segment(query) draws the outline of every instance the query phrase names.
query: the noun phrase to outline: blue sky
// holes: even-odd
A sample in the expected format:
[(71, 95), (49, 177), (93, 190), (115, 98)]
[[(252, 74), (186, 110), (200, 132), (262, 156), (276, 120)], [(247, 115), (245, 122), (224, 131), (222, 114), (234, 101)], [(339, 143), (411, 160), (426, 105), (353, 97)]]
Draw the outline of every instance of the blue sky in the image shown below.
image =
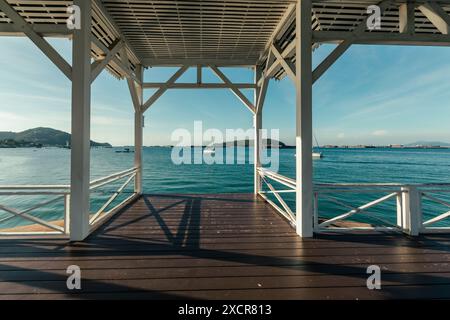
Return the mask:
[[(314, 122), (314, 131), (320, 144), (377, 144), (406, 143), (422, 140), (450, 141), (450, 58), (450, 48), (383, 46), (352, 46), (314, 86), (313, 104)], [(19, 131), (38, 126), (47, 126), (70, 132), (70, 82), (28, 39), (2, 37), (0, 43), (0, 131)], [(172, 144), (170, 137), (173, 130), (179, 128), (192, 129), (195, 120), (202, 120), (204, 128), (241, 128), (246, 129), (252, 126), (252, 115), (229, 90), (171, 90), (163, 96), (146, 112), (145, 145), (157, 145)], [(126, 82), (117, 80), (104, 71), (92, 86), (92, 138), (97, 141), (106, 141), (116, 145), (133, 144), (133, 110)], [(271, 81), (264, 109), (263, 127), (280, 129), (280, 139), (289, 144), (294, 144), (295, 126), (295, 94), (293, 85), (288, 78), (281, 81)], [(146, 80), (164, 81), (174, 72), (173, 68), (153, 68), (146, 71)], [(251, 70), (238, 70), (224, 67), (223, 71), (233, 80), (241, 82), (251, 81), (253, 77)], [(60, 53), (70, 61), (71, 41), (64, 39), (50, 40)], [(334, 48), (330, 45), (324, 45), (313, 54), (315, 66)], [(191, 70), (178, 81), (187, 81), (194, 78), (195, 71)], [(205, 81), (220, 82), (214, 75), (205, 71)], [(146, 98), (153, 92), (146, 89)], [(252, 92), (245, 92), (251, 98)]]

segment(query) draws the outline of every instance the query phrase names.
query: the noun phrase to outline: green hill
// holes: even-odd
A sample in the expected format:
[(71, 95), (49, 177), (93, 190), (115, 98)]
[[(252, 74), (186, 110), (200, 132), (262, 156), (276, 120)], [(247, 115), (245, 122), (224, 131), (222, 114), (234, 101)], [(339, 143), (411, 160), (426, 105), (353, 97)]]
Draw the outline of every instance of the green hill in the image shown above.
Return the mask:
[[(71, 135), (66, 132), (50, 128), (39, 127), (15, 133), (16, 132), (0, 132), (0, 146), (2, 145), (8, 147), (11, 143), (11, 141), (15, 141), (18, 146), (37, 145), (59, 147), (67, 146), (67, 144), (70, 144), (71, 139)], [(100, 146), (109, 147), (112, 146), (108, 143), (99, 143), (91, 140), (91, 146)], [(8, 144), (6, 143), (8, 140)]]
[[(229, 141), (217, 144), (214, 145), (217, 147), (234, 147), (232, 146), (239, 147), (248, 147), (253, 146), (255, 140), (251, 140), (247, 139), (245, 140), (239, 140)], [(266, 146), (264, 147), (270, 148), (278, 146), (279, 149), (291, 148), (291, 147), (280, 141), (272, 139), (263, 139), (262, 143)]]

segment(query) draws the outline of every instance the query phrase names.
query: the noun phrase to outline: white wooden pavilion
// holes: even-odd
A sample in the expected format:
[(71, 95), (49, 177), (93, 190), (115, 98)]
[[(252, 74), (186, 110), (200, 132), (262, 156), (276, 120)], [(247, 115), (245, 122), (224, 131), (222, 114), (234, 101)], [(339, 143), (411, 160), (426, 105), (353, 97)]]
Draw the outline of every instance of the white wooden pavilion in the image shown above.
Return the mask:
[[(127, 81), (135, 112), (135, 167), (132, 171), (122, 172), (112, 178), (122, 177), (131, 173), (135, 180), (135, 197), (142, 195), (142, 116), (167, 90), (180, 88), (189, 89), (223, 88), (232, 91), (254, 117), (255, 141), (255, 194), (261, 193), (262, 179), (271, 178), (296, 191), (296, 209), (294, 213), (286, 206), (279, 193), (274, 193), (282, 204), (276, 208), (290, 220), (301, 237), (312, 237), (315, 228), (313, 216), (315, 197), (312, 176), (312, 89), (314, 84), (352, 44), (450, 46), (450, 1), (399, 0), (129, 0), (73, 0), (0, 0), (0, 36), (26, 36), (72, 81), (72, 122), (70, 204), (66, 231), (74, 241), (85, 239), (90, 234), (92, 218), (89, 211), (89, 201), (92, 184), (90, 180), (90, 108), (91, 84), (104, 68), (114, 76)], [(262, 113), (268, 81), (287, 77), (291, 78), (296, 90), (296, 180), (290, 179), (260, 168), (260, 155), (259, 130), (262, 126)], [(403, 228), (414, 235), (421, 226), (414, 205), (408, 206), (420, 197), (414, 188), (401, 189), (399, 199), (403, 200), (402, 213), (408, 212), (399, 221)], [(149, 68), (162, 66), (180, 67), (167, 82), (144, 82), (143, 73)], [(254, 83), (234, 83), (221, 71), (225, 67), (254, 68)], [(47, 41), (46, 37), (72, 38), (73, 60), (70, 65)], [(335, 43), (336, 47), (314, 70), (312, 66), (312, 50), (321, 43)], [(378, 5), (381, 13), (381, 29), (367, 29), (368, 11), (369, 5)], [(74, 4), (81, 9), (80, 29), (69, 29), (66, 22), (70, 15), (66, 9)], [(197, 68), (197, 80), (194, 84), (176, 82), (188, 68)], [(205, 83), (202, 79), (203, 68), (209, 68), (221, 79), (222, 83)], [(147, 101), (142, 98), (144, 89), (158, 89)], [(250, 102), (241, 89), (254, 89), (254, 99)], [(108, 180), (95, 181), (99, 185)]]

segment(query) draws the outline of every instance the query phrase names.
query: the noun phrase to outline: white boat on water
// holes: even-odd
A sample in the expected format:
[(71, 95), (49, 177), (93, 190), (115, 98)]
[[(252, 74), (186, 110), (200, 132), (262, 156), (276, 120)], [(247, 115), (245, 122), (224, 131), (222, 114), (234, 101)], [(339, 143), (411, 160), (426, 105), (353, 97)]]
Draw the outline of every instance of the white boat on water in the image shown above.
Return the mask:
[(212, 147), (208, 146), (204, 148), (203, 153), (206, 154), (215, 154), (215, 149), (212, 145)]
[[(312, 152), (312, 158), (315, 159), (319, 159), (323, 158), (323, 153), (321, 152)], [(296, 154), (294, 154), (294, 157), (296, 157)]]
[(312, 155), (313, 159), (319, 159), (323, 157), (323, 153), (321, 152), (313, 152)]

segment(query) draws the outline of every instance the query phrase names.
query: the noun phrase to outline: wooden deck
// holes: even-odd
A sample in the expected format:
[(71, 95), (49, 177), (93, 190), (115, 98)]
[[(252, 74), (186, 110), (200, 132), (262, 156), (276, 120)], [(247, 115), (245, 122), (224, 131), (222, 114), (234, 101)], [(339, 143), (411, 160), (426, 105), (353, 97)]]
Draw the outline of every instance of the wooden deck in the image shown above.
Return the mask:
[[(393, 234), (323, 235), (301, 241), (289, 225), (261, 200), (255, 200), (254, 195), (228, 194), (224, 195), (189, 195), (145, 196), (114, 217), (82, 243), (69, 244), (63, 240), (0, 240), (0, 299), (60, 299), (71, 298), (110, 299), (138, 298), (153, 299), (198, 298), (215, 299), (354, 299), (425, 298), (450, 298), (450, 236), (441, 235), (425, 236), (415, 239)], [(66, 268), (70, 265), (79, 265), (82, 271), (82, 291), (69, 291), (66, 287)], [(374, 263), (382, 268), (382, 290), (368, 290), (366, 286), (366, 268)]]

